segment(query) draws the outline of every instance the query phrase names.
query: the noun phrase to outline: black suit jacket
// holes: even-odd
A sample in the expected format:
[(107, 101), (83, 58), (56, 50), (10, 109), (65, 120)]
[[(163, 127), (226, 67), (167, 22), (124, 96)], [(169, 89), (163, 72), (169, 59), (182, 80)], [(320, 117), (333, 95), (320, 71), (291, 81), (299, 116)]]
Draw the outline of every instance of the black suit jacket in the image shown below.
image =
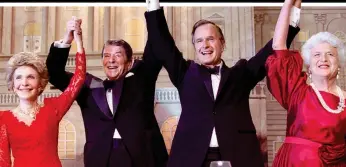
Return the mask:
[[(148, 39), (151, 42), (154, 54), (162, 62), (167, 71), (172, 82), (179, 92), (182, 107), (182, 111), (171, 149), (170, 157), (168, 161), (168, 167), (201, 167), (207, 152), (211, 138), (213, 129), (215, 126), (220, 151), (222, 159), (230, 161), (233, 167), (263, 167), (264, 163), (261, 154), (259, 142), (257, 138), (255, 129), (250, 112), (249, 101), (249, 94), (259, 81), (263, 80), (266, 74), (265, 65), (268, 56), (273, 52), (272, 47), (272, 41), (269, 41), (255, 56), (248, 60), (241, 59), (231, 68), (224, 65), (221, 70), (221, 79), (218, 91), (217, 98), (214, 100), (212, 91), (210, 75), (205, 68), (194, 62), (185, 60), (175, 44), (174, 40), (170, 34), (164, 15), (163, 9), (150, 12), (146, 12), (145, 16), (147, 21)], [(291, 27), (288, 36), (288, 45), (292, 42), (294, 37), (300, 29)]]
[[(144, 52), (143, 61), (137, 61), (133, 67), (128, 73), (135, 74), (131, 76), (120, 78), (113, 88), (113, 105), (116, 112), (114, 118), (110, 111), (107, 102), (102, 80), (91, 74), (87, 73), (86, 81), (77, 98), (77, 101), (81, 109), (85, 128), (86, 142), (84, 149), (84, 159), (85, 167), (106, 167), (111, 153), (113, 136), (115, 128), (119, 131), (124, 143), (128, 150), (135, 167), (164, 167), (168, 157), (167, 151), (154, 114), (154, 103), (155, 85), (157, 77), (162, 65), (150, 59), (151, 57), (147, 55), (152, 53), (148, 42)], [(70, 48), (55, 48), (52, 43), (47, 60), (47, 65), (50, 76), (50, 83), (62, 91), (66, 89), (73, 74), (65, 71), (65, 67), (69, 53)]]

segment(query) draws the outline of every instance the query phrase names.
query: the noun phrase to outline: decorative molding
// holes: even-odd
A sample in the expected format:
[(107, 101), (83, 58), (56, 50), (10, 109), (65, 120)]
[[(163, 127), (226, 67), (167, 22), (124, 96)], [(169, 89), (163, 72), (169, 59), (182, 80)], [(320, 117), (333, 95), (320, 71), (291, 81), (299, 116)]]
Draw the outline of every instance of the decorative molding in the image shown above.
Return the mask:
[[(0, 55), (0, 73), (3, 72), (5, 72), (6, 65), (5, 65), (9, 59), (13, 56), (13, 54), (11, 55)], [(86, 53), (87, 61), (97, 60), (101, 60), (101, 53), (97, 52), (89, 52), (91, 53)], [(70, 53), (67, 61), (66, 66), (69, 69), (73, 69), (75, 66), (75, 58), (76, 54), (74, 53)], [(134, 52), (133, 54), (133, 58), (139, 60), (141, 60), (143, 55), (143, 52)], [(38, 56), (45, 60), (47, 57), (48, 53), (37, 53)], [(95, 67), (95, 65), (91, 65), (88, 65), (88, 69)], [(1, 64), (4, 64), (4, 66), (1, 66)], [(100, 67), (100, 65), (97, 65), (97, 67)]]
[[(179, 94), (176, 88), (172, 87), (168, 88), (157, 88), (155, 92), (155, 102), (158, 103), (180, 103)], [(0, 93), (0, 106), (3, 105), (9, 105), (18, 104), (19, 102), (19, 98), (13, 93)], [(265, 98), (265, 89), (264, 91), (265, 86), (264, 82), (260, 82), (260, 83), (256, 85), (255, 89), (252, 90), (250, 94), (250, 98), (253, 99)], [(44, 98), (56, 97), (60, 95), (61, 94), (60, 90), (55, 92), (46, 92), (42, 93), (39, 97), (39, 101), (42, 102)]]
[(264, 81), (262, 81), (258, 83), (257, 84), (254, 88), (254, 89), (251, 90), (250, 94), (250, 98), (253, 99), (266, 99), (266, 93), (265, 95), (266, 89), (266, 82)]
[(333, 34), (336, 36), (345, 43), (346, 43), (346, 34), (342, 31), (337, 31)]
[(216, 13), (212, 14), (213, 15), (207, 17), (206, 19), (213, 22), (219, 26), (222, 31), (224, 36), (226, 36), (225, 25), (225, 18), (219, 14), (217, 13)]
[(179, 94), (176, 88), (157, 88), (155, 92), (155, 102), (158, 103), (180, 103), (180, 99)]
[(27, 12), (33, 12), (42, 11), (42, 7), (34, 7), (26, 6), (25, 8), (24, 6), (24, 11)]
[(320, 23), (324, 25), (326, 24), (327, 16), (327, 14), (314, 14), (315, 22), (316, 24)]
[(216, 13), (212, 14), (212, 15), (207, 18), (209, 19), (224, 19), (224, 17), (217, 13)]
[[(0, 106), (3, 105), (8, 105), (19, 104), (19, 99), (15, 93), (0, 93)], [(40, 97), (39, 95), (38, 101), (43, 102), (44, 97), (45, 98), (56, 97), (60, 95), (62, 93), (60, 92), (51, 92), (47, 93), (42, 93)]]
[(63, 10), (70, 11), (80, 11), (80, 7), (78, 6), (67, 6), (63, 8), (65, 9)]
[(255, 24), (263, 24), (265, 20), (265, 17), (266, 13), (256, 13), (255, 12), (254, 17)]

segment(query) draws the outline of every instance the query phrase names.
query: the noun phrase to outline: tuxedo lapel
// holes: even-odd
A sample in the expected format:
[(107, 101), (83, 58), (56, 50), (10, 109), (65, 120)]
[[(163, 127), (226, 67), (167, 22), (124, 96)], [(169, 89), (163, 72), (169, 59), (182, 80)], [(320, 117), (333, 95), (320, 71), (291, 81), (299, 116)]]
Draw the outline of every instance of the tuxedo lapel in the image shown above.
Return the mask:
[[(112, 90), (113, 102), (113, 117), (117, 111), (119, 104), (122, 93), (124, 80), (125, 78), (133, 76), (135, 73), (135, 72), (142, 62), (143, 61), (137, 60), (136, 59), (132, 67), (128, 72), (124, 74), (125, 75), (117, 80), (116, 79), (116, 83)], [(127, 75), (130, 74), (132, 75)]]
[(198, 68), (199, 66), (198, 70), (199, 68), (199, 72), (204, 83), (206, 90), (207, 88), (208, 93), (213, 100), (214, 100), (213, 90), (212, 89), (211, 76), (209, 72), (204, 67), (199, 65)]
[[(113, 103), (113, 115), (110, 110), (107, 102), (106, 91), (104, 90), (103, 81), (101, 80), (92, 79), (91, 84), (90, 82), (90, 87), (92, 90), (92, 95), (101, 111), (108, 117), (110, 118), (114, 118), (114, 116), (118, 108), (118, 107), (122, 92), (124, 80), (125, 75), (117, 80), (116, 80), (115, 84), (112, 89)], [(142, 62), (136, 60), (131, 70), (126, 73), (126, 75), (130, 73), (132, 73), (133, 74), (128, 77), (134, 76), (133, 72), (138, 68), (141, 63)]]
[(92, 90), (92, 94), (94, 99), (95, 100), (97, 105), (100, 109), (107, 117), (112, 118), (112, 113), (110, 111), (107, 101), (106, 97), (106, 93), (103, 87), (99, 88), (95, 88)]
[(104, 89), (103, 82), (101, 79), (97, 79), (93, 78), (92, 80), (91, 78), (90, 86), (92, 94), (92, 96), (94, 99), (96, 103), (99, 108), (107, 117), (112, 118), (112, 114), (110, 110), (107, 102), (106, 93)]
[(217, 98), (224, 87), (227, 80), (230, 74), (230, 70), (231, 71), (229, 67), (223, 62), (223, 64), (221, 70), (221, 78), (217, 94), (218, 95), (216, 96)]
[(112, 91), (113, 97), (113, 113), (115, 113), (112, 115), (115, 115), (116, 111), (117, 113), (117, 110), (121, 96), (123, 87), (124, 77), (122, 77), (117, 80), (116, 81), (115, 87), (113, 87), (113, 93)]

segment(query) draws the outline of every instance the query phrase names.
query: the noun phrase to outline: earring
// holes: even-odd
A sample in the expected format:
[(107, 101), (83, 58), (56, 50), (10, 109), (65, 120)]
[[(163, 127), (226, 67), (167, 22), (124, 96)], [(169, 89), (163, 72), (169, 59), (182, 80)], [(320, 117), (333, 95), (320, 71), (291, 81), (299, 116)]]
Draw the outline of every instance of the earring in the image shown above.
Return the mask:
[(338, 70), (337, 74), (336, 79), (339, 79), (339, 75), (340, 69), (339, 67)]

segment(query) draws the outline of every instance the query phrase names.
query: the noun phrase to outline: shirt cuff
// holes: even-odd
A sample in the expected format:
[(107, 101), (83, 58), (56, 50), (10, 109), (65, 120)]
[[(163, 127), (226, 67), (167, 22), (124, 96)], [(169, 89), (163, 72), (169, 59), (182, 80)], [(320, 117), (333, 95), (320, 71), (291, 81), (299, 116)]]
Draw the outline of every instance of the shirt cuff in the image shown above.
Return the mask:
[(294, 27), (297, 27), (299, 23), (300, 19), (301, 9), (294, 6), (291, 8), (290, 21), (290, 25)]
[(61, 48), (67, 48), (71, 47), (71, 44), (67, 44), (63, 43), (63, 40), (59, 40), (61, 41), (55, 41), (54, 43), (54, 47)]
[(158, 0), (149, 0), (149, 2), (147, 8), (149, 12), (152, 11), (154, 11), (160, 9), (160, 5)]

